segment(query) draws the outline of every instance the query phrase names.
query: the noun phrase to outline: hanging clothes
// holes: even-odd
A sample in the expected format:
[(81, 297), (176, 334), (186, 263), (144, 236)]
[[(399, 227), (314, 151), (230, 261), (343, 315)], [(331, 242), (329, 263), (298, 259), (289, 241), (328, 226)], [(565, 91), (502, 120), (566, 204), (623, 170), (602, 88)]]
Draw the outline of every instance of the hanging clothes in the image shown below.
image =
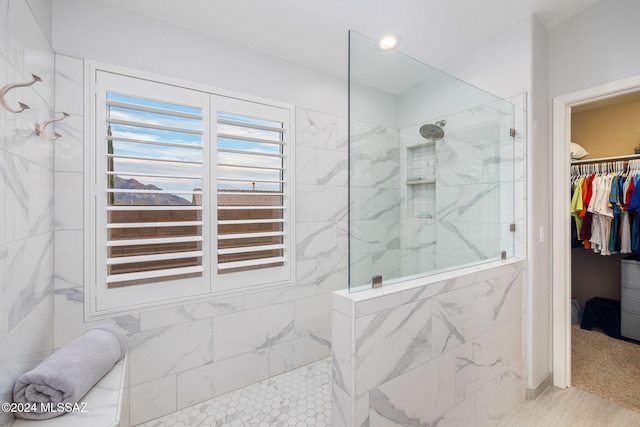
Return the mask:
[[(571, 248), (578, 248), (583, 246), (582, 242), (579, 237), (580, 237), (578, 233), (582, 230), (577, 226), (576, 222), (576, 218), (572, 212), (571, 219), (571, 224), (570, 228), (571, 232)], [(571, 188), (571, 200), (573, 201), (574, 192), (576, 187), (572, 185)]]
[(579, 238), (583, 241), (584, 249), (591, 249), (591, 244), (590, 240), (591, 236), (592, 218), (592, 213), (587, 211), (587, 207), (592, 196), (592, 184), (595, 177), (594, 175), (590, 175), (584, 179), (583, 184), (583, 205), (584, 207), (583, 224), (581, 229)]
[(621, 235), (621, 246), (620, 253), (632, 253), (631, 244), (631, 228), (629, 210), (629, 205), (631, 194), (635, 186), (633, 176), (628, 176), (624, 183), (622, 190), (622, 200), (621, 223), (621, 227), (620, 231)]
[[(629, 161), (626, 165), (624, 162), (587, 164), (571, 167), (571, 218), (577, 240), (582, 241), (583, 247), (604, 256), (619, 253), (640, 252), (640, 214), (640, 186), (635, 187), (640, 177), (639, 161)], [(572, 236), (572, 247), (578, 246)]]

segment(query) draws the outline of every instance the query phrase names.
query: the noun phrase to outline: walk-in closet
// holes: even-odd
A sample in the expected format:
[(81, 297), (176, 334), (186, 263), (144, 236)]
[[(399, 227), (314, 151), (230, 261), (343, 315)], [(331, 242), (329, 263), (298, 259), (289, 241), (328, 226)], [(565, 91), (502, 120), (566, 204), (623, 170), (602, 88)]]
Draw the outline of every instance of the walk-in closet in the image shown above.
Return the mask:
[(574, 386), (606, 399), (640, 412), (640, 176), (640, 92), (634, 92), (571, 108), (571, 278), (572, 316), (571, 382)]

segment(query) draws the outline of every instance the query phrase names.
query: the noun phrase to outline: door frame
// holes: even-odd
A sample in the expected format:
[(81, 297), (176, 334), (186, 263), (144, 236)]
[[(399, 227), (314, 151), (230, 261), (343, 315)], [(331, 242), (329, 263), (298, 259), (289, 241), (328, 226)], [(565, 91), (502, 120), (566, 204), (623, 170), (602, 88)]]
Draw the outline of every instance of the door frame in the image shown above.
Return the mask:
[(638, 75), (553, 98), (552, 166), (552, 255), (552, 355), (553, 385), (560, 388), (571, 387), (571, 258), (570, 235), (570, 190), (569, 186), (570, 170), (571, 108), (629, 93), (640, 91), (640, 75)]

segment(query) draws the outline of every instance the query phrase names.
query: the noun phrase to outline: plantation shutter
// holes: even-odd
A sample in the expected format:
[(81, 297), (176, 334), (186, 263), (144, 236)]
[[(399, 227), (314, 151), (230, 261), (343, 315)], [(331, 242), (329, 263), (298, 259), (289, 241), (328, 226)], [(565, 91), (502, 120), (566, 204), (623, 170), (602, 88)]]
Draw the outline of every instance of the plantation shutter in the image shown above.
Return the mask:
[(118, 69), (108, 70), (90, 67), (91, 97), (88, 131), (92, 136), (85, 148), (87, 154), (85, 192), (87, 204), (85, 241), (91, 261), (87, 271), (89, 318), (113, 315), (128, 310), (145, 308), (248, 287), (291, 284), (293, 279), (293, 179), (292, 108), (245, 100), (126, 74)]
[(105, 215), (105, 221), (96, 223), (106, 228), (97, 231), (97, 244), (104, 244), (104, 257), (97, 263), (104, 263), (99, 270), (108, 290), (155, 287), (178, 280), (185, 284), (182, 290), (188, 294), (193, 292), (188, 283), (198, 283), (201, 291), (210, 285), (203, 282), (205, 251), (205, 217), (203, 209), (203, 197), (206, 191), (205, 143), (204, 138), (208, 125), (207, 96), (197, 92), (123, 76), (104, 73), (103, 79), (107, 88), (99, 96), (104, 115), (96, 127), (98, 142), (96, 149), (96, 198), (97, 214)]
[[(290, 207), (291, 183), (289, 165), (289, 112), (280, 108), (244, 101), (216, 97), (217, 143), (217, 262), (218, 274), (222, 277), (228, 274), (254, 271), (264, 280), (283, 280), (287, 278), (291, 232)], [(251, 275), (244, 273), (245, 281)]]

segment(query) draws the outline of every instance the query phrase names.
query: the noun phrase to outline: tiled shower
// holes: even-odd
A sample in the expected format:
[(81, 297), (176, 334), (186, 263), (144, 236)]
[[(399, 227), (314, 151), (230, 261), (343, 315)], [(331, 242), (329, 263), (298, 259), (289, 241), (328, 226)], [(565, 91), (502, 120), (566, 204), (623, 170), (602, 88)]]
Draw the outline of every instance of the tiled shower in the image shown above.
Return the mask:
[[(128, 331), (130, 342), (130, 376), (129, 381), (131, 425), (135, 425), (260, 381), (329, 356), (330, 352), (330, 299), (332, 291), (346, 287), (347, 264), (346, 255), (346, 206), (340, 201), (346, 198), (347, 185), (346, 118), (299, 108), (296, 112), (296, 210), (297, 276), (295, 286), (141, 312), (107, 319)], [(56, 169), (56, 188), (61, 200), (56, 205), (56, 234), (62, 245), (56, 246), (55, 321), (60, 332), (55, 335), (55, 347), (61, 346), (97, 322), (83, 322), (83, 272), (81, 263), (83, 239), (82, 193), (84, 174), (82, 151), (83, 129), (82, 105), (83, 99), (83, 61), (56, 54), (56, 77), (67, 86), (58, 98), (65, 108), (75, 112), (58, 143), (72, 158), (65, 158), (64, 167)]]
[[(331, 356), (332, 292), (348, 287), (348, 123), (347, 116), (299, 106), (296, 110), (296, 275), (295, 286), (133, 313), (105, 320), (127, 330), (131, 343), (128, 387), (130, 425), (142, 423)], [(0, 216), (0, 315), (0, 392), (4, 401), (11, 401), (11, 387), (16, 378), (95, 323), (84, 321), (85, 243), (85, 207), (83, 201), (85, 174), (84, 60), (74, 56), (54, 53), (47, 9), (30, 9), (26, 0), (0, 2), (0, 20), (4, 24), (0, 47), (0, 59), (7, 81), (27, 81), (32, 72), (41, 76), (43, 81), (13, 94), (9, 101), (29, 103), (30, 111), (18, 115), (0, 109), (1, 136), (0, 145)], [(363, 264), (385, 258), (401, 259), (401, 250), (385, 250), (394, 244), (391, 232), (400, 227), (394, 216), (401, 207), (400, 149), (401, 131), (394, 127), (357, 119), (351, 123), (353, 141), (380, 142), (378, 155), (353, 175), (369, 186), (365, 204), (359, 205), (353, 215), (359, 215), (373, 240), (361, 243)], [(52, 143), (31, 133), (31, 123), (54, 118), (64, 111), (71, 116), (55, 126), (61, 137)], [(393, 297), (382, 303), (386, 309), (399, 302), (428, 306), (417, 301), (432, 297)], [(355, 315), (360, 323), (365, 316), (384, 312), (376, 308)], [(389, 262), (390, 274), (400, 272), (400, 263)], [(10, 414), (0, 413), (0, 425), (10, 422)], [(483, 284), (482, 291), (507, 285)]]
[[(127, 330), (131, 342), (128, 390), (131, 398), (130, 421), (134, 425), (330, 356), (331, 292), (346, 287), (347, 259), (346, 195), (347, 191), (347, 118), (302, 108), (296, 110), (297, 201), (296, 222), (297, 248), (297, 274), (295, 286), (290, 287), (114, 317), (106, 320)], [(53, 53), (47, 27), (40, 24), (48, 18), (35, 16), (24, 1), (4, 2), (0, 11), (1, 22), (6, 23), (0, 49), (3, 72), (9, 81), (27, 81), (32, 72), (41, 76), (43, 81), (28, 89), (14, 92), (8, 101), (25, 101), (32, 109), (17, 115), (0, 108), (3, 134), (0, 143), (0, 196), (2, 200), (0, 238), (0, 287), (3, 319), (9, 319), (0, 331), (1, 391), (3, 400), (11, 401), (11, 388), (17, 377), (45, 359), (50, 353), (98, 322), (84, 322), (84, 217), (83, 192), (85, 164), (83, 154), (84, 126), (84, 60)], [(63, 111), (71, 116), (55, 126), (61, 137), (54, 142), (29, 134), (29, 122), (49, 119)], [(8, 422), (11, 414), (2, 413), (0, 424)], [(27, 33), (37, 40), (24, 40)]]

